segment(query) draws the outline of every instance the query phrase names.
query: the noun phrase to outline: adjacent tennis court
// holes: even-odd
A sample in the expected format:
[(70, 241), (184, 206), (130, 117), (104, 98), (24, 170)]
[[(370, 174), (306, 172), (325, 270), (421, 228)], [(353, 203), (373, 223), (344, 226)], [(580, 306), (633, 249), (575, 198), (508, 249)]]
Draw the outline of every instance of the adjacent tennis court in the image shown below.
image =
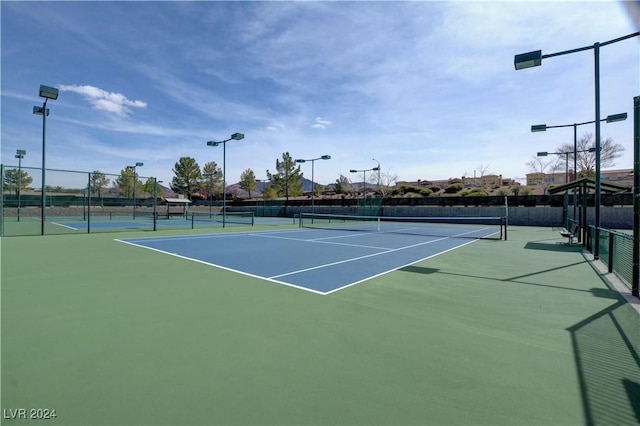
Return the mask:
[(119, 241), (259, 278), (325, 295), (457, 248), (482, 238), (496, 238), (503, 235), (500, 218), (449, 218), (389, 218), (335, 215), (308, 215), (301, 217), (301, 229), (270, 232), (133, 239), (124, 239)]

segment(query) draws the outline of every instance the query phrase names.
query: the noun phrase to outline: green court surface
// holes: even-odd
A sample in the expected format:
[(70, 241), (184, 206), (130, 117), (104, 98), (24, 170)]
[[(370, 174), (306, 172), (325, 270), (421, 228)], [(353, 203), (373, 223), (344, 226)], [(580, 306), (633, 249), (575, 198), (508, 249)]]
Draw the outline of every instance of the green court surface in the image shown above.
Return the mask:
[[(409, 425), (525, 425), (638, 424), (640, 420), (640, 315), (600, 276), (576, 246), (565, 246), (566, 240), (550, 228), (511, 227), (508, 241), (481, 240), (325, 296), (117, 242), (113, 239), (149, 236), (149, 232), (13, 237), (1, 239), (1, 386), (2, 425)], [(28, 417), (39, 409), (55, 410), (56, 418), (48, 420), (14, 418), (24, 408)]]

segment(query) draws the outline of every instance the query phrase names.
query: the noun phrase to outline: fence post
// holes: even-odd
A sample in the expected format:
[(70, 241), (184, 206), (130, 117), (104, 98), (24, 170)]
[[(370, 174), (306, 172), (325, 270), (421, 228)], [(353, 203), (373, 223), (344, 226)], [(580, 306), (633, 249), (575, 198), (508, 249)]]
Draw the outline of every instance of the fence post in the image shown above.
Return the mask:
[(613, 256), (614, 249), (614, 245), (615, 235), (610, 232), (608, 232), (609, 243), (608, 244), (609, 251), (608, 256), (608, 272), (611, 273), (613, 272), (613, 262), (614, 254)]

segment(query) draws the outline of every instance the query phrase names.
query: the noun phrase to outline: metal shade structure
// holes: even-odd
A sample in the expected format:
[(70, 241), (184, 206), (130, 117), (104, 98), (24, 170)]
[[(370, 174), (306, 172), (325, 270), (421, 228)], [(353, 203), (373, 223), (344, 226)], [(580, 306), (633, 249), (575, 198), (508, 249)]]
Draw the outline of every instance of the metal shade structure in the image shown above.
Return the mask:
[(33, 106), (33, 114), (42, 115), (43, 119), (42, 132), (42, 187), (41, 192), (42, 196), (41, 205), (41, 235), (44, 235), (45, 231), (46, 211), (46, 167), (45, 169), (46, 163), (45, 159), (46, 157), (46, 118), (49, 114), (49, 110), (47, 106), (48, 99), (57, 100), (59, 92), (58, 89), (50, 86), (40, 85), (39, 92), (40, 97), (45, 98), (42, 107), (38, 106)]
[(206, 142), (207, 147), (208, 146), (216, 147), (223, 144), (223, 166), (222, 170), (223, 178), (223, 205), (222, 209), (223, 225), (223, 229), (226, 225), (226, 143), (232, 140), (242, 140), (246, 136), (242, 133), (234, 133), (229, 138), (222, 141), (210, 141)]
[(594, 76), (595, 118), (596, 160), (595, 169), (596, 176), (595, 187), (595, 236), (594, 259), (599, 259), (600, 225), (601, 181), (600, 170), (601, 156), (600, 105), (600, 68), (599, 63), (600, 53), (600, 47), (625, 40), (634, 37), (640, 36), (640, 32), (636, 32), (631, 34), (601, 43), (597, 42), (592, 45), (564, 51), (543, 55), (541, 50), (532, 51), (522, 54), (515, 55), (514, 60), (514, 66), (516, 70), (519, 70), (542, 65), (542, 60), (548, 58), (589, 50), (594, 50)]

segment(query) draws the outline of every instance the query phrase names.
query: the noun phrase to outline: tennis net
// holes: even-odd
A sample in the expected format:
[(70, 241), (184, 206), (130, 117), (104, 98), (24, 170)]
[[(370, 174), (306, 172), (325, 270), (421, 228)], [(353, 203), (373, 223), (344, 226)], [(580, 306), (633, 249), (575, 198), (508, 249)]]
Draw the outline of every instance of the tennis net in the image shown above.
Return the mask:
[(195, 223), (202, 222), (223, 222), (231, 224), (249, 225), (254, 226), (254, 212), (227, 212), (224, 218), (222, 213), (214, 213), (210, 214), (206, 213), (192, 213), (191, 216), (192, 228)]
[(334, 230), (402, 234), (458, 238), (507, 240), (507, 223), (505, 217), (401, 217), (365, 216), (325, 214), (301, 213), (299, 217), (299, 226), (305, 228), (328, 229)]

